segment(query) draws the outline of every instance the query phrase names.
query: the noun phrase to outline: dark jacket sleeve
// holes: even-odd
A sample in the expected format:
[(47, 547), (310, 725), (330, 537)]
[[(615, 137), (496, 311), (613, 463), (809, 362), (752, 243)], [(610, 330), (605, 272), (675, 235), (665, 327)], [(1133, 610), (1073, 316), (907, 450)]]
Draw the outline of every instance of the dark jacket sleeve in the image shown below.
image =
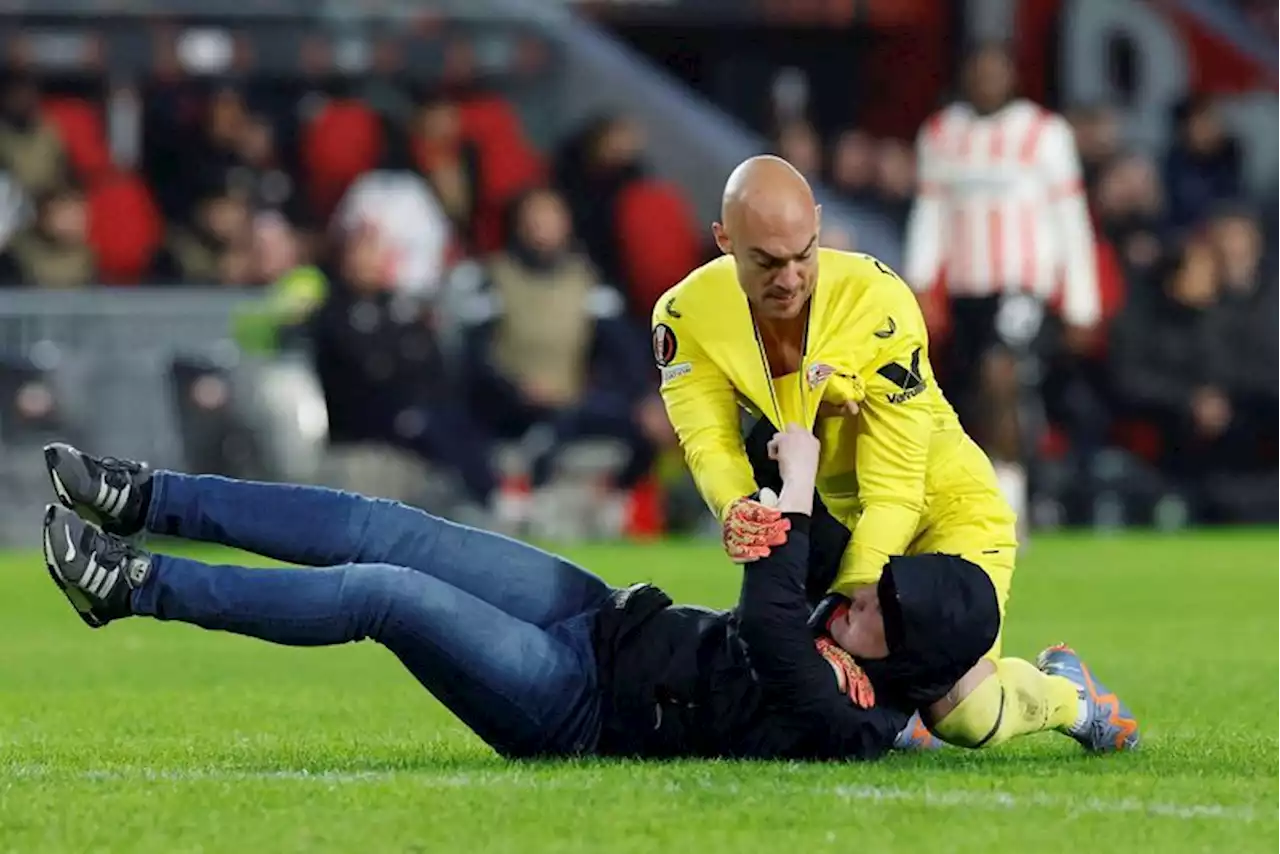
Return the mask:
[(875, 759), (885, 753), (907, 721), (906, 714), (886, 708), (859, 709), (838, 687), (834, 673), (817, 648), (807, 622), (810, 610), (805, 593), (809, 543), (809, 516), (788, 513), (792, 527), (786, 544), (764, 559), (747, 565), (739, 605), (739, 632), (762, 685), (765, 706), (781, 727), (800, 732), (806, 758), (843, 759)]
[[(810, 606), (815, 606), (826, 596), (835, 580), (844, 554), (852, 538), (850, 529), (834, 517), (815, 489), (813, 506), (808, 528), (809, 542), (807, 562), (806, 594)], [(765, 418), (760, 418), (744, 438), (744, 446), (753, 470), (755, 482), (761, 488), (769, 488), (779, 492), (783, 489), (781, 475), (777, 462), (768, 457), (768, 442), (778, 430)]]

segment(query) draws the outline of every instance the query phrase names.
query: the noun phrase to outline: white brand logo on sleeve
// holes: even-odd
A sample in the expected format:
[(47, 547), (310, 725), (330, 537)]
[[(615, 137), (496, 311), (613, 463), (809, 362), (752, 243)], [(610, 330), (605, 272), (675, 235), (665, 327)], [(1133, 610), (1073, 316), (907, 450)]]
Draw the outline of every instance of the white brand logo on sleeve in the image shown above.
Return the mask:
[(681, 377), (690, 374), (692, 370), (692, 364), (687, 363), (678, 363), (666, 366), (661, 369), (661, 373), (662, 385)]

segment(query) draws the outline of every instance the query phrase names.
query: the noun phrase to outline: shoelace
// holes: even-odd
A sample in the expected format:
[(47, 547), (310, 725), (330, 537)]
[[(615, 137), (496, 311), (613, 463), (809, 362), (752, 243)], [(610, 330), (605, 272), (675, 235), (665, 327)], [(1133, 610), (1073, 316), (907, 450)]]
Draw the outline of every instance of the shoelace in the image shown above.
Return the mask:
[(111, 487), (122, 488), (131, 483), (132, 475), (138, 474), (143, 468), (140, 464), (132, 461), (111, 457), (101, 457), (98, 463), (103, 472), (104, 479)]
[(107, 565), (113, 565), (130, 559), (134, 556), (134, 552), (125, 541), (109, 536), (95, 536), (95, 541), (93, 545), (93, 552), (97, 557), (100, 564)]
[(123, 571), (127, 585), (133, 588), (134, 582), (130, 577), (130, 570), (133, 561), (141, 557), (141, 553), (126, 541), (109, 536), (97, 536), (94, 541), (93, 552), (100, 566), (118, 567)]

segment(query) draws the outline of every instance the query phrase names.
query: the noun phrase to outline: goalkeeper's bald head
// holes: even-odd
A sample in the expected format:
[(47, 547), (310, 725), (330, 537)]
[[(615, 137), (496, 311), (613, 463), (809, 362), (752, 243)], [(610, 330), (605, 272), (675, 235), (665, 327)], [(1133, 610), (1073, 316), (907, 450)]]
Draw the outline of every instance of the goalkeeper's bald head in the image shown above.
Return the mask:
[(727, 180), (722, 199), (721, 221), (712, 226), (716, 241), (721, 251), (734, 257), (740, 284), (756, 312), (764, 318), (787, 319), (800, 315), (818, 278), (817, 248), (821, 211), (805, 178), (787, 161), (773, 155), (762, 155), (748, 159), (735, 168)]

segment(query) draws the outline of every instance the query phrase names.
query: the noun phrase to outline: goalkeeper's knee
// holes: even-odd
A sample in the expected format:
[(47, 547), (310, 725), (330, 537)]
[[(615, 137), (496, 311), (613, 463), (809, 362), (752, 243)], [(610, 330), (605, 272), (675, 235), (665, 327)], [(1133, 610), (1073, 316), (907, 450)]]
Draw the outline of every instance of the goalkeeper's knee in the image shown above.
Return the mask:
[(1060, 728), (1072, 719), (1075, 712), (1076, 694), (1070, 683), (1047, 676), (1029, 662), (1014, 658), (1004, 658), (994, 662), (983, 660), (957, 686), (958, 703), (952, 695), (940, 702), (949, 704), (950, 708), (930, 728), (940, 738), (954, 745), (976, 749), (998, 745), (1020, 735)]

